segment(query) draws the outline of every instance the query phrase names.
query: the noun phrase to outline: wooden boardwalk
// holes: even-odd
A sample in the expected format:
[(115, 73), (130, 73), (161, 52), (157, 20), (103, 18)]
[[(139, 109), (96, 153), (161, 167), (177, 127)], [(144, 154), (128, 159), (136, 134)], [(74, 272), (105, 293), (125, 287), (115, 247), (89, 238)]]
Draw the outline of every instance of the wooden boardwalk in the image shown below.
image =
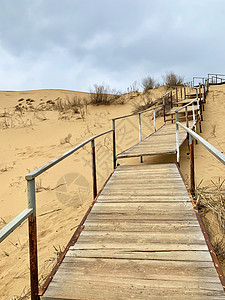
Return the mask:
[[(117, 155), (117, 158), (122, 158), (133, 157), (153, 155), (170, 154), (176, 154), (176, 124), (166, 124), (158, 130), (149, 136), (141, 142), (132, 147)], [(188, 135), (184, 129), (180, 128), (179, 133), (179, 144), (182, 145)], [(193, 129), (194, 121), (189, 121), (189, 127)]]
[(42, 299), (111, 300), (128, 300), (133, 299), (137, 300), (156, 299), (225, 299), (223, 289), (207, 247), (206, 243), (195, 214), (190, 198), (176, 164), (160, 164), (155, 165), (121, 166), (117, 168), (100, 194), (85, 222), (84, 227), (76, 244), (69, 249), (59, 269), (50, 284)]

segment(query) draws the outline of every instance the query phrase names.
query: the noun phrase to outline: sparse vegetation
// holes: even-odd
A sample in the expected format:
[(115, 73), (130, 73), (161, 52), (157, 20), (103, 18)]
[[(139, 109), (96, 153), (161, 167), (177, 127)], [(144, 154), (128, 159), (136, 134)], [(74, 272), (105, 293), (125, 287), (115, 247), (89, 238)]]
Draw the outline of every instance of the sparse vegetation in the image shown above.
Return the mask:
[(63, 145), (67, 143), (71, 145), (72, 146), (73, 146), (70, 141), (72, 136), (72, 135), (70, 132), (66, 137), (61, 139), (60, 142), (61, 145)]
[(132, 111), (133, 113), (137, 113), (143, 111), (156, 105), (158, 105), (162, 103), (162, 98), (152, 98), (154, 97), (150, 94), (152, 93), (146, 93), (148, 94), (144, 94), (141, 98), (141, 102), (135, 103), (133, 103), (133, 107), (134, 107)]
[[(90, 98), (90, 104), (97, 105), (109, 105), (113, 103), (121, 97), (121, 93), (114, 90), (110, 90), (110, 88), (104, 84), (98, 85), (99, 84), (95, 84), (94, 87), (94, 91), (91, 91)], [(120, 104), (122, 104), (121, 102)]]
[(184, 78), (182, 76), (178, 75), (177, 76), (174, 72), (170, 72), (165, 75), (161, 77), (163, 78), (165, 85), (169, 88), (177, 86), (183, 85)]
[(219, 177), (218, 182), (215, 182), (211, 180), (212, 185), (205, 187), (201, 187), (201, 181), (200, 183), (196, 189), (196, 194), (195, 198), (197, 207), (201, 210), (202, 209), (206, 209), (210, 210), (215, 214), (216, 214), (220, 227), (223, 232), (225, 232), (225, 180), (221, 180)]
[(149, 76), (147, 77), (142, 79), (142, 82), (143, 92), (146, 92), (150, 90), (155, 88), (156, 84), (156, 82), (154, 78)]
[(134, 81), (127, 89), (127, 93), (134, 93), (134, 92), (139, 94), (139, 83), (136, 81)]

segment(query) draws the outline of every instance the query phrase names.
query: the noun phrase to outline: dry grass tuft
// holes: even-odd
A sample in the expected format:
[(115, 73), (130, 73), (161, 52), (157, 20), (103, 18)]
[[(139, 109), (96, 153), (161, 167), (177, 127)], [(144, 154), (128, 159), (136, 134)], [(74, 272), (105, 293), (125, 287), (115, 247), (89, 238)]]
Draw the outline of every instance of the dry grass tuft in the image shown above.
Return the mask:
[(97, 105), (109, 105), (117, 102), (117, 103), (121, 104), (125, 103), (123, 101), (119, 101), (117, 100), (121, 97), (121, 93), (117, 91), (113, 90), (112, 91), (109, 87), (104, 84), (99, 85), (95, 84), (94, 86), (94, 90), (90, 92), (90, 104)]
[(211, 185), (205, 187), (201, 187), (201, 181), (200, 183), (196, 189), (196, 193), (195, 198), (196, 204), (199, 210), (203, 209), (207, 209), (212, 211), (217, 217), (220, 227), (221, 230), (224, 234), (225, 230), (225, 179), (221, 180), (219, 177), (217, 182), (215, 182), (211, 180)]

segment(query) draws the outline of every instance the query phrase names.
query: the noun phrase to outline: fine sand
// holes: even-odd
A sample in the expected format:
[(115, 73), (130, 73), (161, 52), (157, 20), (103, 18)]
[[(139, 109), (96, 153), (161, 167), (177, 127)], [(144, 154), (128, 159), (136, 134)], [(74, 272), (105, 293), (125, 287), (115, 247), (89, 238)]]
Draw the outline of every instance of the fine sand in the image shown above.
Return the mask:
[[(131, 113), (133, 107), (132, 103), (143, 101), (141, 95), (125, 95), (124, 104), (117, 104), (98, 106), (87, 105), (84, 109), (84, 119), (80, 114), (69, 111), (62, 113), (51, 109), (51, 102), (60, 97), (63, 101), (77, 97), (88, 100), (90, 94), (78, 92), (57, 90), (41, 90), (37, 91), (15, 92), (0, 92), (0, 130), (1, 134), (0, 155), (0, 178), (1, 182), (0, 197), (0, 229), (23, 210), (27, 207), (26, 184), (25, 175), (94, 135), (110, 129), (112, 125), (111, 118)], [(92, 195), (91, 151), (90, 143), (36, 179), (37, 199), (38, 244), (39, 266), (39, 276), (42, 282), (53, 266), (56, 258), (64, 248), (93, 200)], [(10, 299), (27, 293), (29, 286), (29, 270), (27, 221), (20, 226), (0, 245), (0, 278), (1, 282), (0, 291), (1, 299)], [(224, 133), (224, 120), (225, 104), (223, 100), (225, 93), (225, 86), (210, 87), (204, 114), (203, 131), (202, 136), (222, 152), (225, 148)], [(196, 179), (198, 183), (203, 178), (203, 185), (208, 185), (211, 179), (217, 181), (218, 177), (225, 178), (223, 165), (214, 158), (200, 145), (196, 145)], [(112, 135), (110, 133), (96, 140), (98, 188), (100, 189), (112, 171)], [(121, 120), (116, 123), (118, 153), (138, 142), (138, 115), (125, 121)], [(181, 168), (187, 181), (189, 176), (189, 162), (187, 145), (183, 144), (181, 154)], [(142, 116), (143, 138), (153, 131), (152, 111)], [(208, 214), (207, 223), (212, 236), (222, 238), (215, 216)], [(170, 160), (175, 162), (175, 156), (164, 158), (145, 158), (143, 163), (160, 162)], [(156, 99), (165, 93), (164, 87), (151, 92)], [(122, 160), (121, 163), (139, 163), (139, 159)], [(157, 121), (158, 126), (163, 122), (159, 117)]]

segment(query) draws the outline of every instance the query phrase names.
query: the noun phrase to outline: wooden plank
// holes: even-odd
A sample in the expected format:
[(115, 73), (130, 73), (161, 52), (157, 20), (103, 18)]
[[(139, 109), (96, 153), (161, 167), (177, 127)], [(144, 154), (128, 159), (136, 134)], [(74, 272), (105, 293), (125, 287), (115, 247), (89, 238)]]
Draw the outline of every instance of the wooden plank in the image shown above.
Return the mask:
[(145, 245), (157, 243), (169, 244), (187, 244), (204, 245), (205, 243), (204, 237), (200, 231), (196, 231), (193, 236), (193, 232), (187, 233), (186, 234), (177, 232), (164, 233), (160, 232), (155, 233), (153, 232), (149, 233), (143, 232), (127, 232), (107, 231), (109, 232), (101, 231), (87, 231), (83, 230), (80, 236), (79, 240), (75, 246), (71, 247), (72, 250), (74, 247), (86, 244), (93, 244), (102, 246), (117, 245), (124, 245), (126, 248), (126, 245)]
[(84, 230), (97, 231), (110, 231), (131, 232), (129, 231), (136, 232), (149, 232), (149, 233), (153, 232), (158, 233), (170, 231), (174, 232), (185, 233), (193, 233), (200, 230), (199, 225), (196, 218), (196, 221), (188, 222), (190, 221), (179, 221), (174, 222), (172, 221), (170, 222), (145, 220), (140, 220), (137, 227), (137, 223), (132, 220), (128, 221), (118, 221), (111, 222), (110, 220), (96, 221), (86, 220)]
[(84, 228), (75, 245), (71, 246), (59, 269), (42, 299), (100, 300), (107, 299), (111, 300), (175, 299), (225, 299), (223, 289), (218, 277), (190, 200), (188, 193), (175, 164), (157, 165), (119, 166), (99, 196), (84, 224)]
[[(66, 257), (62, 266), (52, 282), (52, 286), (55, 288), (53, 292), (48, 291), (45, 297), (55, 297), (55, 293), (59, 297), (63, 298), (65, 294), (72, 299), (145, 299), (161, 299), (165, 297), (172, 297), (172, 299), (191, 299), (189, 297), (196, 299), (207, 299), (208, 296), (220, 299), (225, 299), (221, 285), (213, 279), (215, 275), (215, 270), (209, 262), (198, 262), (196, 267), (196, 262), (164, 261), (149, 261), (117, 259), (94, 259), (82, 258), (70, 260), (70, 257)], [(61, 284), (64, 280), (65, 284)]]
[[(97, 249), (93, 249), (79, 250), (69, 250), (67, 257), (86, 258), (92, 258), (119, 259), (146, 260), (150, 260), (173, 261), (182, 261), (203, 262), (201, 261), (208, 262), (212, 262), (211, 258), (207, 250), (205, 251), (202, 250), (198, 251), (142, 251), (144, 252), (138, 251), (126, 251), (122, 249), (117, 250), (105, 249), (101, 250)], [(217, 278), (214, 278), (214, 281), (217, 282)]]

